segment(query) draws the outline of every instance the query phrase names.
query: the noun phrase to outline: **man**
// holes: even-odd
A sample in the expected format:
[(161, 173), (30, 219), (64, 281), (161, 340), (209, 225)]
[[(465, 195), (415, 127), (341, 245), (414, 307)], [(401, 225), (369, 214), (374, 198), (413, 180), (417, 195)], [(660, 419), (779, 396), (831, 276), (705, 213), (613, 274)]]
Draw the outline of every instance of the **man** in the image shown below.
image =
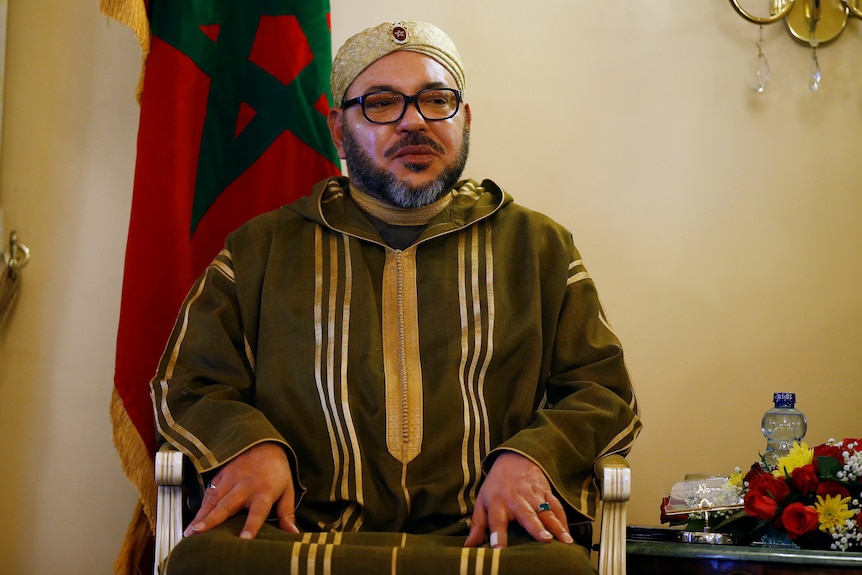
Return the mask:
[(225, 247), (191, 290), (151, 386), (158, 428), (166, 440), (187, 454), (208, 483), (202, 506), (167, 562), (168, 573), (361, 573), (365, 572), (438, 573), (468, 569), (470, 573), (589, 572), (590, 519), (595, 516), (596, 490), (590, 479), (594, 460), (609, 453), (627, 453), (640, 428), (639, 411), (617, 339), (606, 322), (596, 292), (568, 232), (544, 216), (519, 207), (493, 181), (459, 180), (467, 158), (471, 111), (463, 96), (465, 76), (456, 47), (442, 31), (424, 22), (399, 22), (365, 30), (347, 41), (334, 60), (330, 85), (337, 106), (329, 115), (330, 132), (350, 175), (318, 183), (311, 196), (253, 220), (229, 236)]

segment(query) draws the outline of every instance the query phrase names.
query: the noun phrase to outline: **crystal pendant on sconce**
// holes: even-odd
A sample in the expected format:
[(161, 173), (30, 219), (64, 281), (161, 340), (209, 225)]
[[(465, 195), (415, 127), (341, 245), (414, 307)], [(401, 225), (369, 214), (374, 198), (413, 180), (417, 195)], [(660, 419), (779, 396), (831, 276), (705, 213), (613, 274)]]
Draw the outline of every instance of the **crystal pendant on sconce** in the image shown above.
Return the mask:
[(816, 92), (819, 90), (821, 81), (821, 70), (817, 59), (815, 54), (812, 58), (813, 63), (811, 76), (809, 82), (809, 88), (811, 92)]
[(762, 52), (757, 55), (752, 63), (751, 74), (749, 82), (750, 88), (757, 93), (763, 93), (765, 90), (770, 80), (770, 69), (768, 61)]
[(817, 53), (817, 48), (819, 43), (813, 35), (809, 43), (812, 48), (811, 59), (812, 61), (811, 72), (809, 80), (809, 88), (811, 92), (816, 92), (819, 90), (822, 76)]
[(752, 63), (749, 81), (749, 87), (755, 92), (760, 93), (764, 92), (770, 80), (770, 69), (768, 61), (762, 51), (763, 41), (763, 27), (761, 24), (759, 32), (759, 38), (756, 44), (758, 51), (757, 55)]

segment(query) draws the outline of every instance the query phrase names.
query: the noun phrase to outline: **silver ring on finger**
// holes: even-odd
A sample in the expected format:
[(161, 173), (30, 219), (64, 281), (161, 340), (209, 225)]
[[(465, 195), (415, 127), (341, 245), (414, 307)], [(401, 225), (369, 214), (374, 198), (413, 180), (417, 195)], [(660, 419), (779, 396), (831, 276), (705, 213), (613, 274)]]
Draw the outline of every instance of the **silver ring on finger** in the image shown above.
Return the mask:
[(540, 513), (551, 511), (551, 507), (549, 502), (545, 501), (546, 502), (542, 502), (537, 506), (536, 513), (538, 515), (542, 514)]

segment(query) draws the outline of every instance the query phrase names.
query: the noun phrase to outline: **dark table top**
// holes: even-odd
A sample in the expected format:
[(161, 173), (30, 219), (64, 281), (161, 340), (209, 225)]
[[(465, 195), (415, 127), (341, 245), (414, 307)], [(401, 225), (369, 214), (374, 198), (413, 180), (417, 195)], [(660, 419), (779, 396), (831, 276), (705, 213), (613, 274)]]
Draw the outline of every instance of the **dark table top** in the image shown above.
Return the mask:
[(823, 551), (761, 546), (714, 545), (695, 543), (683, 543), (676, 541), (631, 540), (627, 540), (627, 555), (635, 555), (665, 557), (770, 563), (786, 563), (796, 565), (818, 565), (825, 566), (862, 568), (862, 553), (856, 552)]
[(731, 563), (743, 563), (774, 564), (777, 570), (781, 564), (803, 567), (817, 565), (830, 571), (837, 570), (862, 573), (862, 552), (847, 552), (810, 550), (787, 547), (776, 547), (760, 545), (741, 546), (737, 545), (722, 545), (699, 543), (683, 543), (679, 539), (682, 532), (680, 528), (628, 526), (627, 554), (631, 560), (654, 563), (663, 558), (678, 561), (709, 561)]

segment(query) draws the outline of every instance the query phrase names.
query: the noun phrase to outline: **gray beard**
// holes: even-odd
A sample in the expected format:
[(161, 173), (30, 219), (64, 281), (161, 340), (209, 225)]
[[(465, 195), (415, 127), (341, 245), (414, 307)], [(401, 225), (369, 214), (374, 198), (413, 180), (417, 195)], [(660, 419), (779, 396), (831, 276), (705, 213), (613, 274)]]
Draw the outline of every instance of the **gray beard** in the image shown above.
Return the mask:
[[(462, 143), (453, 163), (445, 168), (435, 180), (418, 186), (414, 186), (396, 178), (393, 174), (376, 165), (370, 156), (356, 142), (346, 124), (343, 130), (343, 144), (349, 176), (353, 185), (373, 197), (396, 207), (413, 209), (432, 204), (451, 190), (459, 180), (466, 164), (469, 146), (469, 125), (465, 123), (462, 135)], [(439, 151), (443, 150), (438, 144), (423, 134), (413, 133), (386, 152), (393, 153), (403, 146), (412, 145), (427, 145)], [(419, 174), (427, 169), (426, 165), (407, 164), (406, 168)]]

